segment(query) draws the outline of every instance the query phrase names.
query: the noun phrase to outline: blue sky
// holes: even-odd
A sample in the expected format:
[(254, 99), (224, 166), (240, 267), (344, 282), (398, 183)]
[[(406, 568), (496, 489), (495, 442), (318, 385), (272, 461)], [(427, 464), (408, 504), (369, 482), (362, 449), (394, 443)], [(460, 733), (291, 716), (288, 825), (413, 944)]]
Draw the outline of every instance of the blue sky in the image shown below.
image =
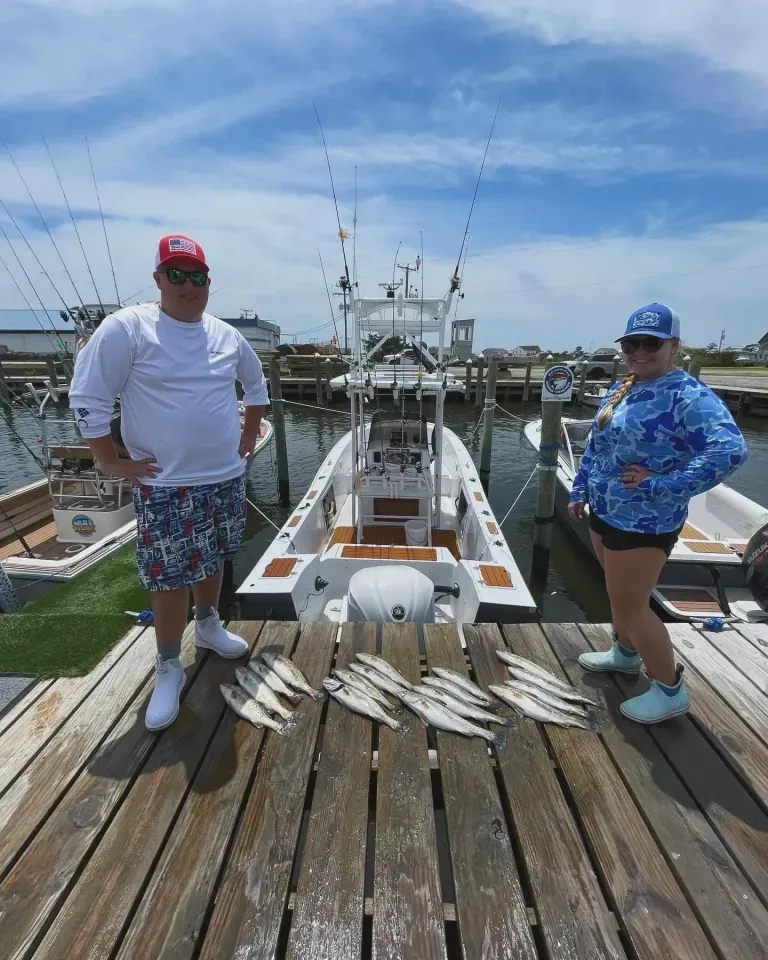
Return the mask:
[[(330, 323), (317, 248), (333, 281), (342, 268), (325, 163), (312, 106), (314, 100), (323, 120), (345, 227), (352, 229), (355, 167), (358, 180), (357, 262), (361, 291), (369, 296), (390, 276), (397, 243), (402, 243), (400, 261), (414, 259), (424, 236), (426, 294), (443, 292), (459, 249), (472, 191), (497, 101), (502, 104), (473, 220), (459, 314), (477, 317), (477, 347), (532, 342), (555, 349), (612, 341), (633, 308), (658, 298), (680, 311), (686, 341), (705, 344), (721, 336), (735, 346), (756, 340), (768, 330), (764, 305), (768, 291), (768, 6), (759, 0), (647, 0), (638, 6), (617, 0), (444, 0), (419, 4), (390, 0), (263, 0), (259, 3), (149, 0), (5, 0), (0, 10), (0, 131), (32, 188), (81, 295), (96, 298), (40, 134), (45, 133), (68, 192), (102, 299), (115, 297), (83, 138), (91, 143), (122, 299), (150, 283), (154, 245), (163, 232), (184, 231), (204, 245), (213, 269), (212, 311), (229, 316), (248, 306), (292, 333)], [(6, 154), (0, 156), (0, 193), (66, 299), (78, 299)], [(0, 218), (47, 307), (61, 305), (1, 209)], [(23, 298), (0, 266), (0, 307), (23, 307)], [(37, 302), (2, 238), (0, 252), (33, 304)]]

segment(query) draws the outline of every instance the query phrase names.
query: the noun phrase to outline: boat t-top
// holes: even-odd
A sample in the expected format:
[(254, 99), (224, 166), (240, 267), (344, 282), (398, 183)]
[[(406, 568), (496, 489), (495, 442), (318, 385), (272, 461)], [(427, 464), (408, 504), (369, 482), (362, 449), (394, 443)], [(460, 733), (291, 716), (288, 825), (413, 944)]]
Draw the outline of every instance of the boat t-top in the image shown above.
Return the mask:
[[(470, 454), (461, 439), (443, 424), (444, 402), (451, 386), (443, 356), (449, 311), (459, 278), (453, 277), (449, 291), (441, 298), (406, 297), (389, 288), (385, 297), (369, 299), (352, 296), (353, 355), (345, 386), (350, 405), (350, 430), (326, 455), (309, 488), (237, 592), (245, 618), (340, 622), (350, 620), (462, 623), (479, 621), (514, 622), (535, 619), (536, 606), (489, 503)], [(372, 376), (368, 358), (392, 336), (420, 345), (414, 370), (402, 371), (400, 363), (385, 367), (386, 376)], [(437, 337), (437, 357), (430, 370), (423, 345), (425, 336)], [(434, 421), (423, 412), (434, 400)]]

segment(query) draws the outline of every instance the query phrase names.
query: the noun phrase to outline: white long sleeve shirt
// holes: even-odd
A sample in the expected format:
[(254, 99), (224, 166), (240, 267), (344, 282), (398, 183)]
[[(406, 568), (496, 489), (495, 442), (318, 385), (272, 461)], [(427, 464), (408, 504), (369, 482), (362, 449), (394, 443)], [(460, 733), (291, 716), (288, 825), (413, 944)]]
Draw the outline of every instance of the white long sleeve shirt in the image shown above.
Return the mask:
[(104, 320), (78, 357), (68, 398), (84, 438), (108, 436), (116, 397), (121, 398), (121, 430), (124, 443), (134, 460), (152, 456), (163, 470), (154, 478), (143, 478), (143, 483), (160, 486), (212, 484), (232, 479), (244, 472), (245, 462), (238, 453), (241, 432), (235, 381), (243, 384), (245, 405), (267, 405), (269, 400), (261, 363), (246, 339), (232, 326), (207, 312), (199, 322), (179, 322), (163, 312), (157, 304), (148, 303), (121, 309)]

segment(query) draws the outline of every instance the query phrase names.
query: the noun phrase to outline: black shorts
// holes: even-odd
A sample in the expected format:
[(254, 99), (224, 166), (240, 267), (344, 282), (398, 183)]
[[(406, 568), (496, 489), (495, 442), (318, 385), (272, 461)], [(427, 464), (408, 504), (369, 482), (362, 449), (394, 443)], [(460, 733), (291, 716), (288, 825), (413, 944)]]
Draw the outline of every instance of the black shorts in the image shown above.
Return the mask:
[(611, 525), (590, 510), (589, 517), (589, 524), (591, 529), (602, 538), (603, 545), (607, 550), (624, 551), (633, 549), (650, 547), (661, 549), (668, 558), (682, 531), (682, 526), (672, 532), (652, 534), (621, 530)]

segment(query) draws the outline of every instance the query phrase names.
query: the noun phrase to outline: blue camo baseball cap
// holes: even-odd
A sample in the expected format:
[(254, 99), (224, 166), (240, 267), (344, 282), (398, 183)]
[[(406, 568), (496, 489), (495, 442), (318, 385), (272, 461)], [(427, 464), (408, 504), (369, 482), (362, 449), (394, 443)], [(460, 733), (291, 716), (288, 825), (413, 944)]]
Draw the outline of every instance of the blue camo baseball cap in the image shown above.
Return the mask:
[(660, 303), (652, 303), (641, 307), (631, 314), (627, 322), (625, 333), (616, 342), (634, 335), (650, 335), (662, 339), (680, 339), (680, 320), (678, 314), (667, 305)]

